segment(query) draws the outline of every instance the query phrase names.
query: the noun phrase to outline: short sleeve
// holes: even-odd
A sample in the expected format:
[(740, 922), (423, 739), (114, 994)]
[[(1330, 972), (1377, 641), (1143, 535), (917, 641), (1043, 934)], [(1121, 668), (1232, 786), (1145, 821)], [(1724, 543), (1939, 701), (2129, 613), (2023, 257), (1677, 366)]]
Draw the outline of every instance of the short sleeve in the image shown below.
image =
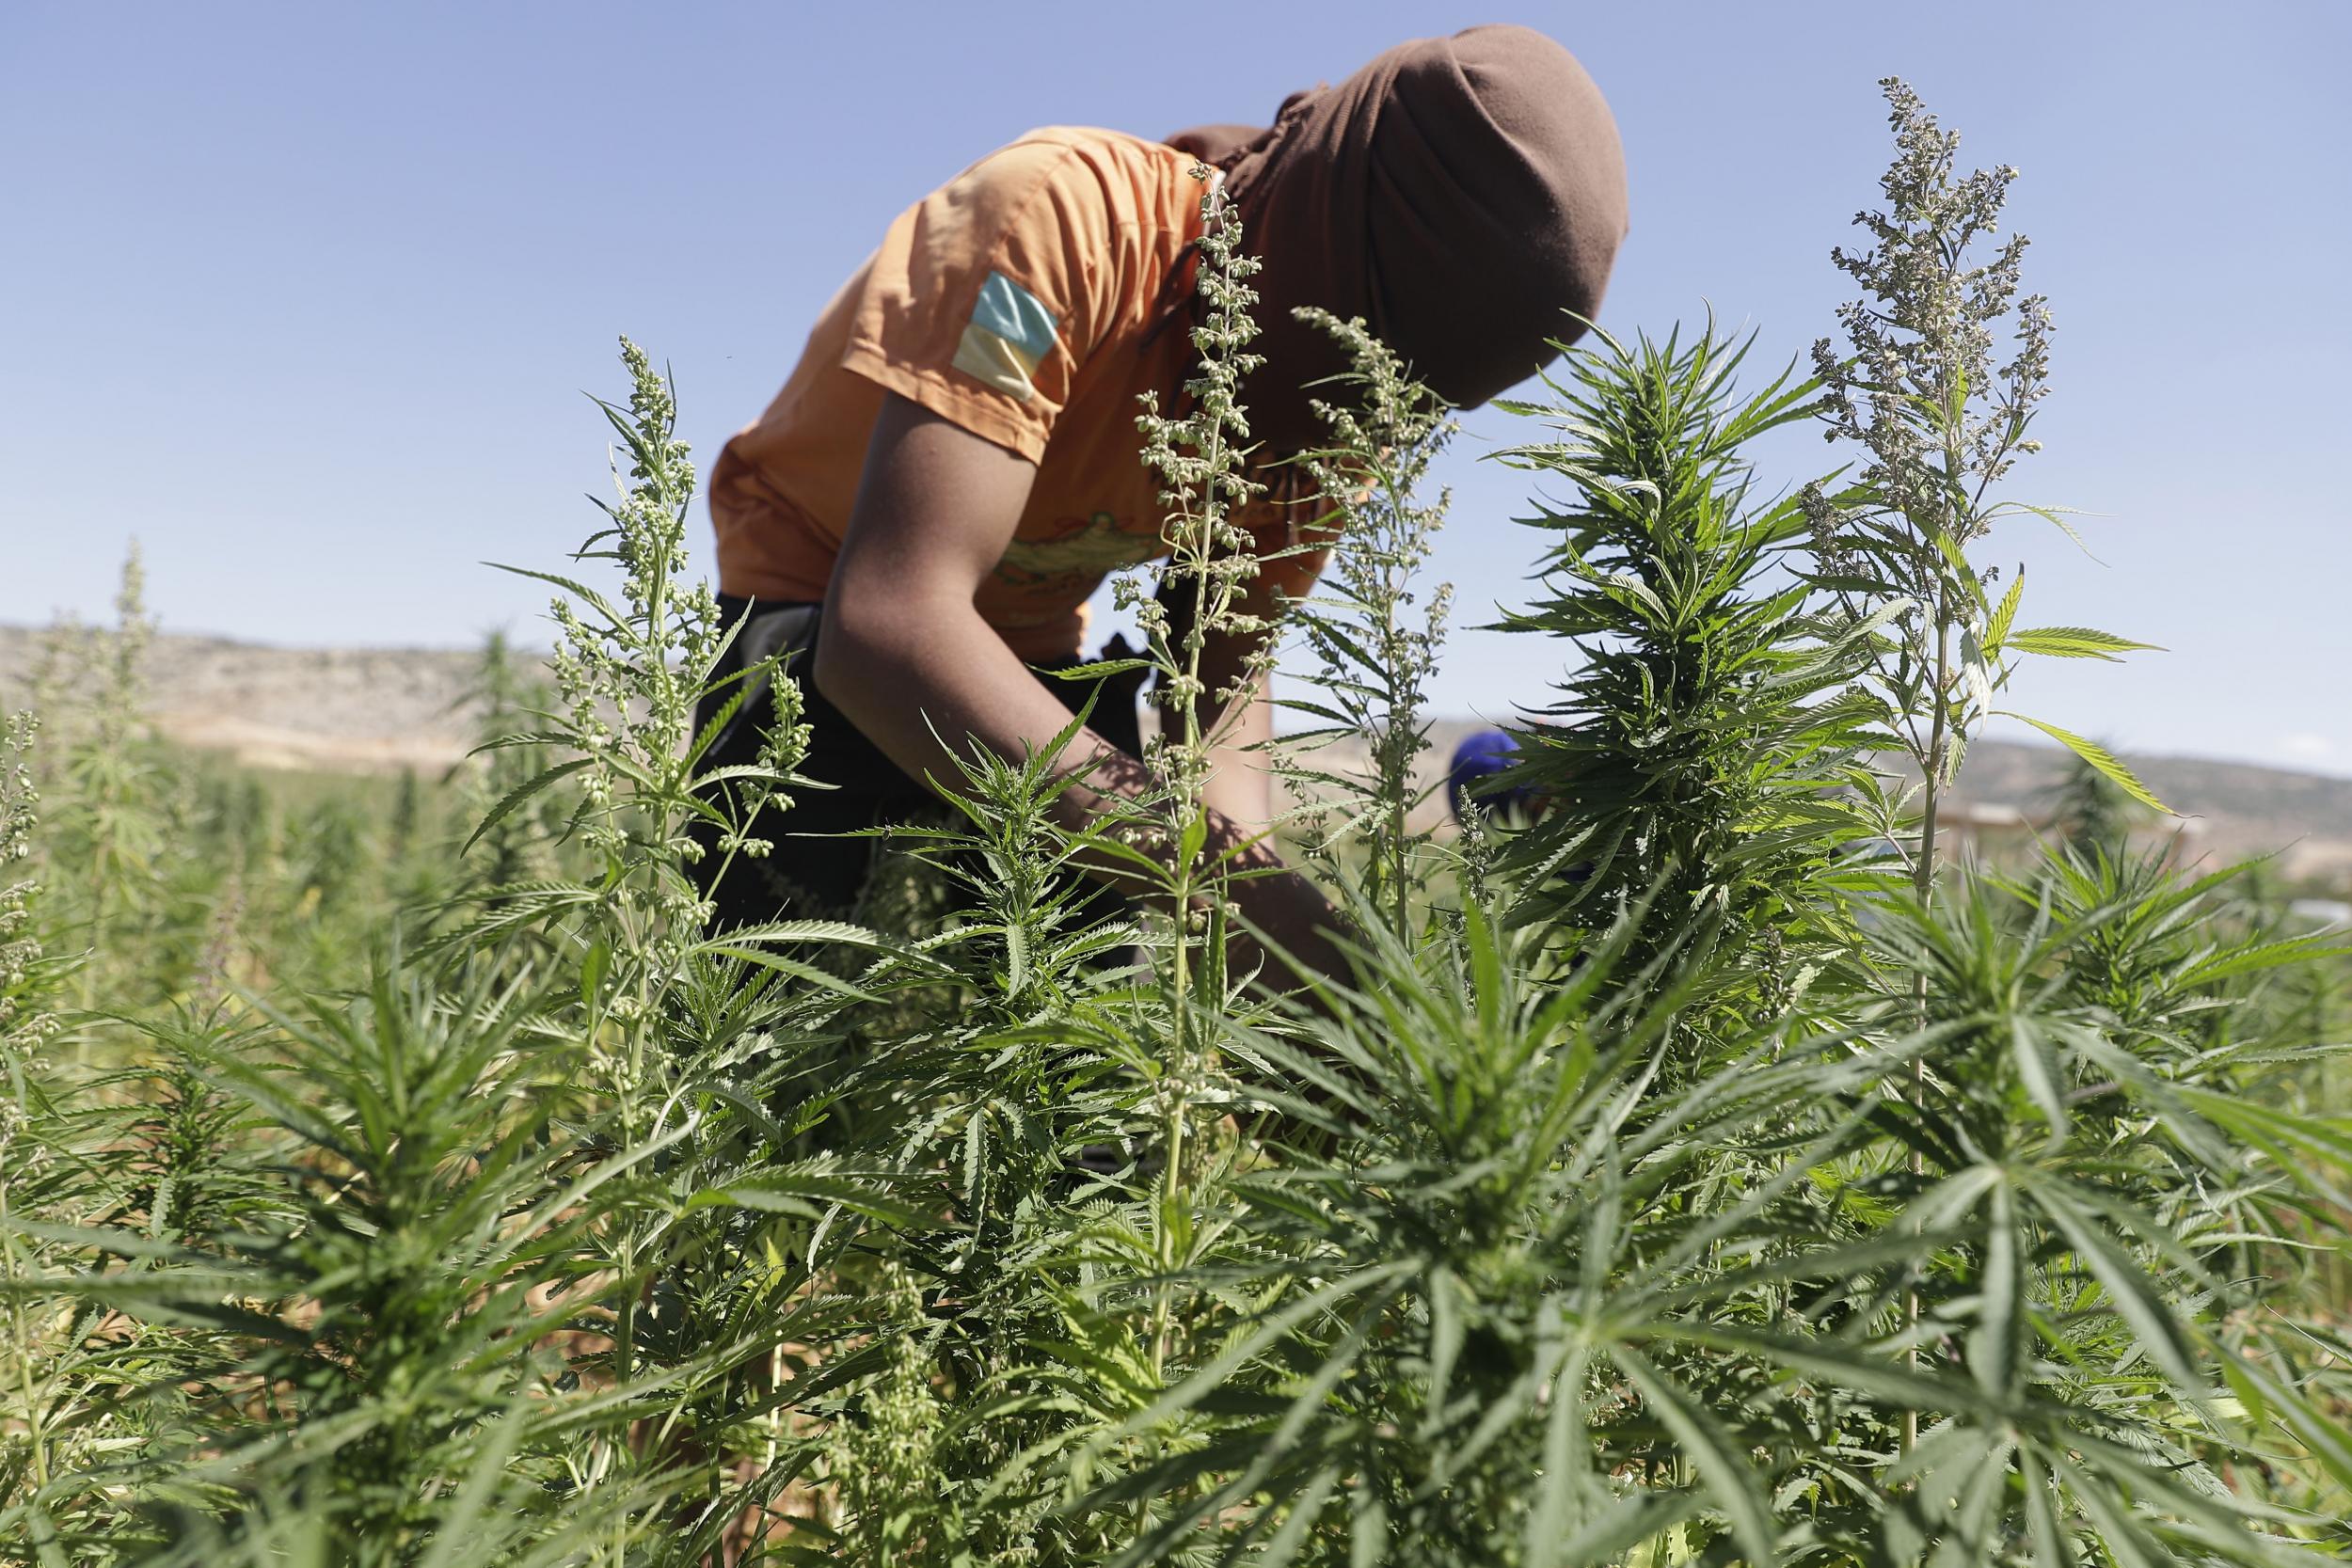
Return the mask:
[(1078, 372), (1108, 331), (1112, 292), (1104, 275), (1117, 224), (1110, 195), (1095, 166), (1067, 141), (1029, 138), (990, 155), (898, 218), (867, 270), (842, 360), (843, 367), (905, 397), (962, 428), (1039, 463)]

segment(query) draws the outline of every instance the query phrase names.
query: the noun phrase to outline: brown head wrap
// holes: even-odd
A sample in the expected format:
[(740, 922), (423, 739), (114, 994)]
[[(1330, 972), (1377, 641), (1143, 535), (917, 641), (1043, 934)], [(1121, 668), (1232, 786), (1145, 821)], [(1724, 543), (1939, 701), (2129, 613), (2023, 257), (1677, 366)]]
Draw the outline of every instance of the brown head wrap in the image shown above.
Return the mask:
[(1299, 387), (1344, 368), (1326, 336), (1294, 320), (1292, 307), (1319, 304), (1343, 318), (1359, 315), (1438, 392), (1461, 406), (1483, 403), (1532, 373), (1553, 356), (1545, 340), (1572, 341), (1583, 328), (1565, 312), (1595, 315), (1628, 222), (1626, 177), (1616, 125), (1597, 88), (1566, 49), (1524, 26), (1487, 25), (1391, 48), (1339, 85), (1292, 95), (1268, 129), (1212, 125), (1178, 134), (1169, 143), (1224, 169), (1248, 249), (1264, 258), (1255, 349), (1268, 361), (1246, 388), (1253, 436), (1282, 451), (1311, 445), (1323, 435)]

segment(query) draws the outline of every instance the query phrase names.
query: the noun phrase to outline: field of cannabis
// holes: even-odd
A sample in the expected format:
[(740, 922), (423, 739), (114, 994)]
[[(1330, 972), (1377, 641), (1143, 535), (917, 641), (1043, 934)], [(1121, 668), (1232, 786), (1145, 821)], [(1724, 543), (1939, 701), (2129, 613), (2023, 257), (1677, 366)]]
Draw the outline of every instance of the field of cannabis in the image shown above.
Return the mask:
[[(2047, 384), (2050, 317), (1998, 222), (2010, 171), (1961, 173), (1953, 137), (1889, 81), (1896, 153), (1861, 250), (1832, 253), (1859, 294), (1805, 372), (1760, 373), (1712, 326), (1572, 350), (1522, 417), (1540, 589), (1507, 623), (1560, 677), (1505, 783), (1534, 805), (1474, 813), (1458, 837), (1407, 831), (1448, 597), (1420, 575), (1444, 504), (1417, 486), (1451, 420), (1361, 325), (1327, 320), (1357, 369), (1327, 390), (1333, 563), (1288, 628), (1313, 666), (1274, 762), (1307, 789), (1283, 841), (1345, 911), (1351, 977), (1303, 981), (1238, 931), (1202, 813), (1201, 631), (1238, 621), (1251, 261), (1211, 196), (1191, 396), (1140, 424), (1168, 498), (1168, 561), (1130, 588), (1159, 708), (1152, 798), (1080, 834), (1046, 810), (1063, 783), (1042, 760), (970, 759), (947, 825), (898, 837), (900, 876), (865, 920), (711, 928), (704, 888), (760, 856), (788, 856), (807, 741), (792, 671), (755, 664), (725, 700), (773, 707), (760, 764), (714, 771), (693, 715), (732, 633), (688, 559), (693, 482), (665, 377), (627, 343), (614, 501), (555, 591), (551, 667), (490, 650), (482, 752), (445, 784), (274, 781), (162, 748), (137, 721), (143, 613), (134, 573), (115, 629), (61, 635), (0, 768), (0, 1559), (34, 1564), (1463, 1564), (2142, 1565), (2342, 1562), (2352, 1550), (2347, 949), (2296, 930), (2242, 873), (2127, 849), (2117, 805), (2147, 791), (2078, 736), (2083, 804), (2031, 867), (1994, 874), (1937, 853), (1939, 807), (2025, 657), (2116, 658), (2140, 643), (2021, 617), (2023, 577), (1991, 562), (1987, 531), (2064, 518), (2007, 497)], [(1761, 479), (1752, 443), (1804, 420), (1836, 443), (1834, 473)], [(1070, 890), (1073, 864), (1121, 869), (1156, 914), (1093, 924)], [(1369, 736), (1368, 769), (1317, 767), (1318, 741)]]

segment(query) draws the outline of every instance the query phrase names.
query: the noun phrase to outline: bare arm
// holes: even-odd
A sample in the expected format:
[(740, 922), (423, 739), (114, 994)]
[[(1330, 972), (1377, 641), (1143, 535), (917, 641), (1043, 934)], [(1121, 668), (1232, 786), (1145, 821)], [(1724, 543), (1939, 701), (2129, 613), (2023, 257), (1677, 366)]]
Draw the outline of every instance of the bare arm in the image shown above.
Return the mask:
[[(1246, 672), (1263, 645), (1262, 636), (1214, 630), (1202, 641), (1200, 672), (1205, 689), (1198, 712), (1202, 733), (1212, 738), (1210, 781), (1203, 792), (1204, 803), (1253, 835), (1269, 830), (1275, 814), (1272, 778), (1265, 769), (1263, 752), (1250, 750), (1272, 737), (1271, 671), (1261, 673), (1230, 702), (1218, 700)], [(1163, 592), (1161, 602), (1170, 616), (1170, 642), (1183, 647), (1193, 608), (1189, 585), (1180, 585), (1175, 593)], [(1245, 584), (1235, 607), (1241, 612), (1272, 620), (1279, 610), (1271, 592), (1253, 582)]]
[(1202, 797), (1205, 804), (1251, 834), (1269, 832), (1276, 815), (1274, 784), (1266, 768), (1263, 745), (1272, 737), (1271, 671), (1260, 675), (1251, 689), (1237, 697), (1233, 710), (1217, 732), (1211, 756), (1213, 772)]
[[(818, 688), (909, 775), (946, 783), (958, 776), (947, 748), (974, 741), (1001, 756), (1041, 752), (1070, 721), (1068, 711), (978, 615), (973, 594), (1004, 554), (1027, 498), (1035, 468), (1025, 460), (893, 393), (880, 414), (821, 621), (813, 671)], [(1318, 927), (1331, 924), (1329, 908), (1310, 882), (1283, 871), (1235, 888), (1244, 913), (1304, 960), (1323, 968), (1336, 961)], [(1060, 804), (1070, 827), (1081, 827), (1100, 810), (1106, 794), (1141, 795), (1148, 784), (1142, 766), (1089, 731), (1081, 731), (1057, 761), (1065, 771), (1096, 765), (1088, 782), (1066, 789)], [(1212, 819), (1212, 847), (1238, 844), (1257, 830), (1216, 816)], [(1247, 864), (1272, 864), (1272, 852), (1262, 846), (1246, 856)]]

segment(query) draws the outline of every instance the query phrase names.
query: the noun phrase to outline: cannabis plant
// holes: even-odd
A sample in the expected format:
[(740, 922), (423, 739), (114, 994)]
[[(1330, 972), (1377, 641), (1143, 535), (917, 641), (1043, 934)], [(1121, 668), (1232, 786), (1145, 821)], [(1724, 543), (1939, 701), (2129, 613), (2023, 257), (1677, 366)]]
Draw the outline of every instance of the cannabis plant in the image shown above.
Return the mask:
[[(1428, 746), (1427, 684), (1435, 673), (1452, 596), (1451, 584), (1440, 585), (1418, 607), (1416, 583), (1449, 503), (1444, 492), (1426, 499), (1418, 494), (1427, 469), (1458, 429), (1440, 400), (1410, 377), (1401, 356), (1376, 340), (1359, 320), (1342, 321), (1327, 312), (1303, 309), (1299, 315), (1333, 336), (1351, 366), (1313, 405), (1329, 430), (1328, 444), (1302, 460), (1331, 516), (1323, 534), (1302, 548), (1327, 541), (1330, 554), (1315, 594), (1290, 608), (1289, 628), (1318, 661), (1311, 698), (1285, 697), (1282, 706), (1311, 721), (1279, 749), (1285, 781), (1310, 802), (1301, 816), (1307, 851), (1330, 864), (1336, 849), (1352, 840), (1364, 847), (1361, 872), (1366, 898), (1393, 933), (1409, 930), (1413, 902), (1425, 887), (1428, 869), (1408, 818), (1423, 801), (1415, 766)], [(1370, 765), (1361, 777), (1313, 766), (1304, 757), (1342, 736), (1369, 738)]]
[(2072, 757), (2065, 771), (2045, 795), (2052, 827), (2071, 848), (2086, 853), (2121, 851), (2134, 828), (2153, 815), (2106, 772), (2082, 757)]
[(561, 784), (543, 784), (502, 811), (495, 809), (558, 764), (551, 740), (533, 738), (533, 715), (546, 710), (551, 699), (544, 671), (525, 663), (502, 634), (493, 633), (484, 642), (468, 702), (473, 712), (477, 753), (453, 771), (446, 782), (455, 784), (468, 838), (453, 848), (458, 874), (449, 900), (460, 908), (477, 904), (495, 907), (512, 896), (501, 890), (521, 889), (556, 879), (564, 850), (564, 827), (579, 802)]
[[(1205, 186), (1195, 376), (1140, 428), (1166, 496), (1167, 567), (1130, 584), (1162, 710), (1147, 768), (1095, 822), (1073, 825), (1061, 756), (1090, 713), (1029, 756), (960, 755), (938, 816), (892, 835), (938, 906), (902, 934), (817, 921), (709, 928), (709, 889), (761, 856), (787, 855), (805, 736), (788, 667), (717, 676), (730, 636), (685, 554), (692, 476), (667, 380), (626, 342), (615, 499), (558, 590), (551, 687), (494, 647), (465, 864), (435, 876), (425, 791), (211, 773), (139, 735), (135, 608), (84, 678), (59, 663), (0, 749), (0, 1562), (59, 1564), (1802, 1564), (1804, 1568), (2325, 1563), (2352, 1549), (2352, 1354), (2341, 1310), (2352, 1152), (2342, 1112), (2346, 944), (2289, 924), (2271, 891), (2088, 831), (2000, 875), (1936, 869), (1934, 819), (1962, 750), (2022, 652), (2112, 656), (2119, 639), (2014, 626), (2018, 591), (1973, 563), (2043, 385), (2045, 316), (2015, 293), (2016, 245), (1974, 266), (2007, 177), (1952, 178), (1950, 140), (1897, 91), (1899, 154), (1845, 355), (1741, 391), (1742, 344), (1716, 334), (1589, 339), (1520, 412), (1550, 428), (1504, 455), (1544, 485), (1537, 592), (1507, 623), (1561, 662), (1554, 701), (1519, 728), (1531, 812), (1437, 836), (1410, 820), (1445, 599), (1417, 578), (1445, 500), (1419, 493), (1446, 413), (1359, 325), (1328, 321), (1355, 369), (1327, 386), (1306, 548), (1332, 552), (1327, 588), (1280, 612), (1316, 656), (1298, 711), (1369, 738), (1373, 767), (1320, 779), (1322, 809), (1295, 819), (1344, 919), (1342, 971), (1288, 998), (1256, 986), (1233, 893), (1273, 862), (1200, 806), (1276, 622), (1240, 513), (1268, 482), (1233, 392), (1250, 367), (1250, 261), (1214, 182)], [(1857, 470), (1787, 491), (1757, 477), (1756, 438), (1819, 407), (1867, 454)], [(714, 768), (696, 706), (762, 727), (756, 765)], [(2026, 318), (2015, 362), (1994, 371), (1987, 337), (2006, 308)], [(1086, 889), (1106, 871), (1138, 897), (1122, 911)], [(1927, 782), (1880, 776), (1891, 750)]]
[(1550, 427), (1554, 439), (1505, 449), (1498, 459), (1568, 486), (1573, 499), (1531, 519), (1554, 539), (1542, 566), (1546, 596), (1503, 623), (1510, 630), (1563, 640), (1577, 657), (1555, 700), (1516, 733), (1521, 761), (1500, 782), (1535, 793), (1536, 820), (1508, 841), (1502, 863), (1520, 889), (1510, 917), (1568, 930), (1604, 928), (1639, 905), (1673, 932), (1702, 920), (1735, 943), (1813, 963), (1851, 939), (1838, 909), (1873, 888), (1871, 840), (1886, 813), (1867, 759), (1876, 710), (1854, 691), (1878, 623), (1839, 620), (1786, 566), (1806, 537), (1802, 511), (1788, 495), (1759, 494), (1746, 448), (1768, 432), (1805, 417), (1818, 389), (1785, 373), (1750, 397), (1735, 386), (1747, 345), (1721, 340), (1710, 327), (1694, 338), (1622, 344), (1603, 332), (1547, 380), (1553, 402), (1504, 405)]
[[(1944, 130), (1903, 82), (1883, 80), (1898, 150), (1881, 182), (1887, 207), (1856, 216), (1874, 243), (1860, 253), (1834, 247), (1831, 259), (1866, 294), (1838, 310), (1849, 346), (1842, 356), (1825, 337), (1813, 349), (1827, 438), (1857, 444), (1865, 454), (1851, 488), (1833, 498), (1818, 483), (1802, 492), (1819, 559), (1814, 581), (1835, 594), (1856, 623), (1877, 627), (1868, 672), (1894, 736), (1915, 770), (1920, 804), (1911, 871), (1922, 897), (1932, 883), (1942, 800), (1959, 773), (1971, 734), (1992, 716), (2012, 717), (2053, 736), (2145, 806), (2162, 806), (2105, 748), (2052, 724), (1995, 706), (2021, 654), (2109, 659), (2150, 645), (2083, 626), (2018, 627), (2023, 570), (1995, 602), (1998, 570), (1974, 553), (2002, 518), (2035, 515), (2073, 533), (2057, 509), (1996, 498), (1995, 488), (2020, 457), (2041, 451), (2029, 430), (2048, 390), (2051, 312), (2042, 295), (2020, 293), (2026, 237), (2012, 234), (1982, 260), (1979, 248), (1995, 235), (2014, 166), (1956, 174), (1957, 134)], [(2003, 330), (2010, 332), (2010, 358), (1995, 365)]]
[(27, 1056), (37, 1050), (54, 1026), (41, 1004), (45, 971), (40, 937), (35, 921), (39, 884), (22, 874), (31, 857), (39, 817), (40, 796), (34, 782), (31, 761), (39, 717), (28, 710), (8, 714), (4, 737), (0, 736), (0, 1037), (14, 1056)]
[(57, 803), (46, 837), (46, 876), (57, 913), (74, 927), (85, 957), (79, 967), (78, 1000), (82, 1009), (135, 999), (109, 993), (140, 973), (131, 948), (149, 933), (157, 904), (169, 804), (166, 780), (144, 732), (145, 662), (154, 628), (144, 604), (144, 569), (135, 544), (122, 567), (115, 626), (96, 631), (62, 626), (54, 632), (35, 684), (38, 708), (52, 735), (53, 762), (43, 768)]

